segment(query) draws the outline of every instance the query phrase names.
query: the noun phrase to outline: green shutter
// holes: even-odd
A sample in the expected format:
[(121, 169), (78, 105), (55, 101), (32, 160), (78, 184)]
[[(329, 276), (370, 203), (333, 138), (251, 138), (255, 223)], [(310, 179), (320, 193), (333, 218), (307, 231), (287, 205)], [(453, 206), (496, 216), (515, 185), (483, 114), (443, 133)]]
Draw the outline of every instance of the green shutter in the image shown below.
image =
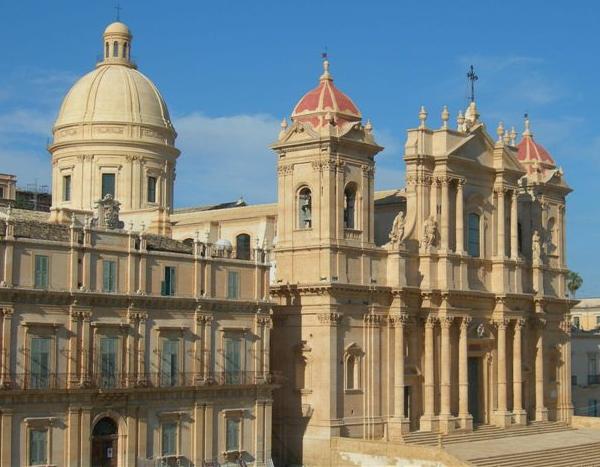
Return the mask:
[(47, 430), (31, 430), (29, 440), (29, 447), (30, 454), (29, 465), (35, 465), (46, 464), (47, 462), (46, 454)]
[(102, 377), (101, 385), (104, 387), (113, 387), (116, 383), (116, 368), (117, 364), (116, 360), (117, 350), (117, 338), (113, 337), (105, 337), (100, 340), (100, 360), (101, 379)]
[(161, 357), (161, 381), (164, 386), (169, 386), (175, 385), (177, 381), (178, 363), (178, 353), (179, 341), (175, 339), (165, 339), (163, 342), (163, 349)]
[(44, 289), (48, 287), (48, 257), (43, 255), (35, 255), (35, 273), (34, 284), (35, 288), (40, 288)]
[(103, 263), (103, 292), (116, 292), (116, 262), (114, 261), (105, 260)]
[(226, 451), (235, 451), (239, 450), (239, 433), (240, 421), (232, 419), (227, 419), (226, 430)]
[(162, 426), (162, 456), (176, 455), (177, 428), (177, 423), (167, 423)]
[(49, 362), (50, 338), (36, 338), (31, 338), (30, 367), (31, 388), (44, 388), (48, 387), (49, 377)]
[(227, 298), (234, 299), (239, 298), (239, 276), (238, 272), (234, 271), (228, 271), (228, 285)]

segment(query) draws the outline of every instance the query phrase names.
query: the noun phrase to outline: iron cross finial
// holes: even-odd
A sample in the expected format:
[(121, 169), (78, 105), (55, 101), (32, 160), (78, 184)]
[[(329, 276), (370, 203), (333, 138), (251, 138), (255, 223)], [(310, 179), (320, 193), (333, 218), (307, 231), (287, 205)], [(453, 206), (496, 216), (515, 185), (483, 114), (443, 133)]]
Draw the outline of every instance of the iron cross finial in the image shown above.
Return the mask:
[(116, 21), (120, 21), (120, 13), (122, 9), (118, 0), (117, 3), (115, 7), (114, 7), (116, 11)]
[(472, 64), (469, 71), (467, 74), (467, 77), (470, 82), (471, 93), (470, 96), (470, 101), (473, 102), (475, 101), (475, 90), (474, 85), (476, 80), (477, 81), (479, 77), (475, 74), (474, 67)]

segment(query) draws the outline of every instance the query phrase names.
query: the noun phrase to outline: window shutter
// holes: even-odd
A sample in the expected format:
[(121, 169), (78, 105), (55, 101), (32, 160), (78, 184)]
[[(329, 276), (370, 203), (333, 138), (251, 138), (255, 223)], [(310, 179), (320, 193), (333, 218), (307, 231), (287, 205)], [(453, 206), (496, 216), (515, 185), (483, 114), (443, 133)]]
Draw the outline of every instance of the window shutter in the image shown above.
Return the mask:
[(172, 267), (170, 268), (171, 272), (170, 277), (171, 275), (170, 286), (170, 291), (169, 289), (170, 295), (175, 295), (175, 291), (176, 291), (175, 287), (176, 283), (176, 276), (175, 269), (176, 268)]

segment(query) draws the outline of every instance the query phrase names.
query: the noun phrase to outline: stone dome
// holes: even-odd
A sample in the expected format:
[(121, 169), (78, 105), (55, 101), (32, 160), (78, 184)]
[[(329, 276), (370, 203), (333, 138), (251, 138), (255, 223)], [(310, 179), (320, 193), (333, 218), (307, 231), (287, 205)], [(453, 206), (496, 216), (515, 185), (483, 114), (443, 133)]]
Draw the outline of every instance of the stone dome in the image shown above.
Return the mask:
[(60, 127), (77, 124), (102, 123), (132, 123), (155, 126), (173, 130), (167, 106), (154, 84), (144, 75), (134, 68), (115, 64), (107, 64), (100, 66), (77, 81), (67, 94), (61, 106), (54, 126), (56, 131)]
[(124, 23), (114, 22), (107, 27), (103, 35), (103, 57), (94, 70), (79, 79), (68, 92), (63, 101), (54, 125), (54, 143), (100, 139), (151, 140), (156, 143), (173, 146), (176, 135), (165, 102), (156, 87), (149, 78), (139, 72), (131, 57), (132, 36), (129, 29)]
[(324, 59), (323, 63), (324, 71), (320, 78), (318, 86), (305, 94), (296, 105), (291, 116), (293, 121), (297, 121), (310, 123), (315, 129), (325, 125), (326, 121), (333, 121), (338, 125), (342, 125), (349, 122), (356, 122), (360, 121), (362, 117), (359, 109), (349, 97), (334, 85), (332, 76), (329, 72), (329, 61)]
[(525, 119), (525, 130), (523, 133), (523, 137), (517, 146), (517, 157), (519, 161), (526, 169), (528, 174), (533, 174), (537, 172), (544, 174), (547, 170), (552, 170), (556, 168), (556, 163), (548, 151), (540, 144), (534, 140), (530, 127), (530, 123), (528, 118)]

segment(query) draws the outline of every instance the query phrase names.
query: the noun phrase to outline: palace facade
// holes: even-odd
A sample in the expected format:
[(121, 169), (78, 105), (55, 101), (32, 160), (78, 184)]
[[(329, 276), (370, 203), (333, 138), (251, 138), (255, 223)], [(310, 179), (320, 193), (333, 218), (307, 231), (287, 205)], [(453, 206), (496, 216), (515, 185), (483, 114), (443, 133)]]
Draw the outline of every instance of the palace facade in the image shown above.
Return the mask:
[(449, 433), (482, 424), (508, 427), (535, 421), (571, 421), (570, 302), (566, 296), (565, 203), (570, 189), (551, 155), (535, 140), (528, 119), (521, 137), (500, 123), (492, 137), (482, 122), (475, 101), (452, 124), (446, 106), (434, 128), (427, 110), (420, 108), (417, 128), (408, 130), (404, 155), (406, 186), (383, 192), (374, 191), (375, 157), (381, 150), (371, 121), (364, 122), (358, 106), (335, 85), (326, 59), (317, 85), (299, 100), (272, 145), (277, 166), (278, 200), (273, 204), (246, 206), (244, 202), (173, 210), (173, 188), (177, 158), (176, 135), (161, 95), (130, 59), (131, 33), (123, 23), (114, 23), (105, 30), (102, 62), (70, 89), (58, 114), (51, 146), (53, 206), (49, 217), (30, 219), (25, 211), (7, 210), (2, 225), (2, 372), (0, 457), (22, 464), (98, 465), (96, 459), (112, 459), (113, 465), (134, 466), (153, 459), (197, 465), (213, 461), (264, 464), (273, 456), (276, 465), (327, 465), (332, 462), (331, 440), (342, 437), (402, 443), (413, 431)]

